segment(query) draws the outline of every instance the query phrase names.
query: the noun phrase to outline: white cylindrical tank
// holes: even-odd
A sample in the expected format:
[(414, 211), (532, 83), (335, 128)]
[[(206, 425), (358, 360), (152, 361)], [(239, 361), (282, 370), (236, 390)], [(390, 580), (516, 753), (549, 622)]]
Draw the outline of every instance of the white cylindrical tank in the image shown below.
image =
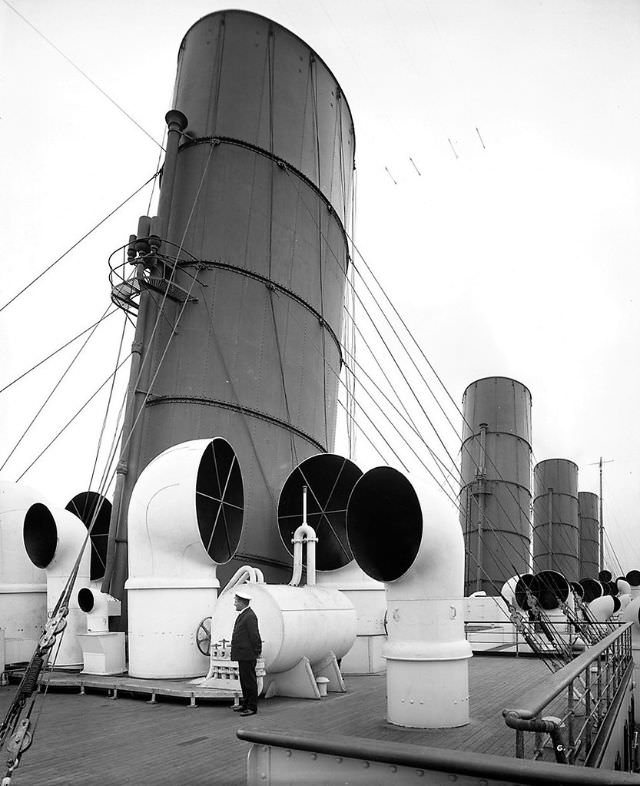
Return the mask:
[(29, 559), (23, 542), (23, 523), (27, 511), (35, 502), (45, 502), (44, 496), (35, 489), (9, 482), (0, 482), (0, 626), (4, 629), (6, 663), (17, 663), (29, 660), (42, 633), (46, 619), (47, 594), (46, 573)]
[(347, 538), (346, 523), (347, 504), (354, 486), (363, 473), (351, 460), (337, 454), (325, 453), (311, 456), (300, 463), (291, 473), (283, 486), (278, 503), (278, 525), (283, 544), (293, 557), (292, 539), (295, 530), (303, 521), (302, 505), (303, 488), (307, 488), (307, 521), (315, 530), (318, 540), (316, 548), (316, 583), (324, 587), (341, 590), (352, 601), (357, 617), (357, 636), (354, 645), (341, 662), (340, 668), (343, 674), (365, 674), (383, 672), (387, 665), (381, 654), (386, 637), (384, 622), (386, 607), (384, 585), (370, 578), (355, 563)]
[[(51, 615), (65, 587), (87, 537), (87, 531), (81, 520), (67, 510), (50, 508), (41, 503), (35, 503), (28, 510), (24, 519), (23, 537), (27, 553), (34, 565), (45, 570), (47, 581), (47, 613)], [(90, 547), (87, 542), (82, 553), (76, 578), (69, 597), (67, 623), (61, 637), (55, 644), (51, 661), (61, 667), (77, 667), (83, 664), (82, 650), (76, 636), (86, 632), (86, 619), (78, 604), (77, 595), (79, 590), (90, 584)]]
[[(263, 657), (267, 674), (276, 674), (292, 668), (304, 657), (308, 658), (312, 667), (323, 660), (332, 652), (340, 660), (353, 645), (356, 635), (356, 614), (353, 605), (345, 595), (337, 590), (314, 586), (299, 587), (249, 582), (242, 585), (242, 591), (251, 595), (251, 607), (256, 614), (263, 645)], [(233, 589), (220, 595), (214, 609), (211, 634), (212, 644), (226, 640), (229, 644), (237, 613), (234, 608), (234, 593)]]
[(243, 523), (243, 489), (241, 472), (234, 452), (225, 439), (194, 440), (179, 444), (161, 453), (142, 472), (133, 491), (128, 514), (129, 540), (129, 578), (125, 586), (128, 592), (129, 674), (136, 677), (169, 679), (201, 676), (207, 673), (208, 659), (197, 649), (196, 632), (200, 621), (211, 614), (219, 585), (215, 567), (232, 559), (239, 542)]

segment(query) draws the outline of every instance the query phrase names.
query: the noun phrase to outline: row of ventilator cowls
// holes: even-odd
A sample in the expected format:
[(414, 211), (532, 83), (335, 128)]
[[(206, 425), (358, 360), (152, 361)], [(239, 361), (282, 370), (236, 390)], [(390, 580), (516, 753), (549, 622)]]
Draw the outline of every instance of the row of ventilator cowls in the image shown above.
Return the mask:
[[(465, 638), (463, 606), (464, 545), (455, 510), (397, 470), (379, 466), (363, 474), (358, 470), (341, 493), (344, 497), (345, 541), (355, 560), (336, 570), (319, 571), (318, 583), (304, 586), (265, 585), (255, 568), (247, 568), (241, 579), (256, 595), (268, 596), (272, 611), (259, 609), (266, 672), (306, 661), (312, 670), (329, 658), (341, 659), (373, 618), (386, 627), (381, 636), (388, 683), (388, 719), (395, 724), (420, 727), (461, 725), (468, 722), (468, 659), (473, 654)], [(237, 483), (239, 470), (233, 451), (225, 439), (182, 442), (155, 458), (141, 474), (132, 494), (128, 513), (129, 577), (126, 585), (129, 607), (129, 675), (142, 677), (173, 678), (205, 675), (210, 664), (197, 649), (196, 634), (199, 620), (212, 615), (212, 645), (231, 632), (217, 623), (216, 605), (219, 593), (210, 509), (198, 503), (199, 484), (220, 466), (211, 465), (211, 456), (226, 457), (227, 480)], [(86, 535), (86, 524), (69, 510), (56, 509), (35, 490), (5, 483), (0, 488), (0, 625), (7, 633), (7, 660), (26, 661), (42, 630), (41, 604), (46, 577), (47, 608), (52, 610), (77, 558)], [(85, 549), (71, 599), (68, 624), (56, 661), (57, 665), (82, 665), (86, 637), (103, 642), (123, 634), (108, 633), (108, 616), (118, 612), (117, 601), (101, 594), (97, 577), (92, 575), (90, 550)], [(364, 594), (369, 598), (363, 611), (354, 599)], [(332, 457), (326, 454), (305, 460), (330, 461)], [(350, 586), (342, 592), (346, 576), (353, 577)], [(114, 647), (124, 653), (124, 642)]]
[(634, 570), (613, 581), (610, 571), (601, 571), (597, 580), (592, 578), (584, 578), (576, 582), (570, 582), (560, 573), (551, 569), (534, 574), (524, 574), (512, 577), (502, 586), (501, 595), (511, 610), (525, 613), (533, 620), (539, 612), (560, 631), (565, 632), (567, 623), (573, 623), (574, 629), (587, 635), (589, 644), (611, 632), (606, 623), (613, 619), (634, 622), (634, 637), (638, 633), (637, 629), (640, 618), (640, 571)]

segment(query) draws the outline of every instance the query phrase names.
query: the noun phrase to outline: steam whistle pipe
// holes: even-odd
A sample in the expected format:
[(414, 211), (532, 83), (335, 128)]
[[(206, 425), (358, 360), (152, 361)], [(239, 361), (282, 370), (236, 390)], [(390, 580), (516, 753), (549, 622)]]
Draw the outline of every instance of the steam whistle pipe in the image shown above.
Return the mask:
[[(299, 586), (302, 577), (303, 549), (304, 544), (306, 544), (307, 567), (307, 586), (315, 586), (316, 582), (316, 564), (315, 545), (318, 540), (316, 536), (315, 531), (309, 524), (302, 523), (295, 531), (292, 541), (294, 546), (293, 565), (293, 573), (291, 581), (289, 583), (290, 586)], [(302, 517), (306, 517), (306, 512), (304, 512)]]
[(188, 124), (188, 119), (182, 112), (176, 109), (171, 109), (166, 113), (165, 118), (168, 129), (165, 159), (163, 167), (160, 194), (158, 206), (159, 230), (161, 238), (166, 238), (175, 180), (178, 148), (182, 134)]

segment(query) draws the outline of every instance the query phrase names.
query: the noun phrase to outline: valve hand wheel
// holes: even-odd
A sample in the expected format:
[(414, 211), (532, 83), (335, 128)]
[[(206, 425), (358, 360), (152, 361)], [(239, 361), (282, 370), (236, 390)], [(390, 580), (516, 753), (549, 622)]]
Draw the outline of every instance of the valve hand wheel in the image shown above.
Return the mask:
[(210, 655), (211, 639), (211, 627), (212, 617), (209, 616), (204, 618), (199, 624), (196, 633), (196, 643), (199, 650), (202, 654), (208, 657)]

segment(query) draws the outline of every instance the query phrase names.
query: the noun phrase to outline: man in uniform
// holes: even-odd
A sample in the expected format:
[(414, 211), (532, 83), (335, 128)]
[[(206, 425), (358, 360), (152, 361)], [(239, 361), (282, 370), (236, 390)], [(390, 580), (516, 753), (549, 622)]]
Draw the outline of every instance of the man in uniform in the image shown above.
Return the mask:
[(256, 660), (261, 655), (262, 643), (259, 631), (257, 618), (253, 610), (249, 607), (251, 596), (247, 591), (238, 590), (235, 594), (234, 606), (238, 614), (234, 626), (231, 643), (230, 659), (238, 662), (240, 684), (243, 698), (241, 704), (233, 707), (233, 711), (239, 711), (241, 716), (249, 716), (257, 713), (257, 691)]

